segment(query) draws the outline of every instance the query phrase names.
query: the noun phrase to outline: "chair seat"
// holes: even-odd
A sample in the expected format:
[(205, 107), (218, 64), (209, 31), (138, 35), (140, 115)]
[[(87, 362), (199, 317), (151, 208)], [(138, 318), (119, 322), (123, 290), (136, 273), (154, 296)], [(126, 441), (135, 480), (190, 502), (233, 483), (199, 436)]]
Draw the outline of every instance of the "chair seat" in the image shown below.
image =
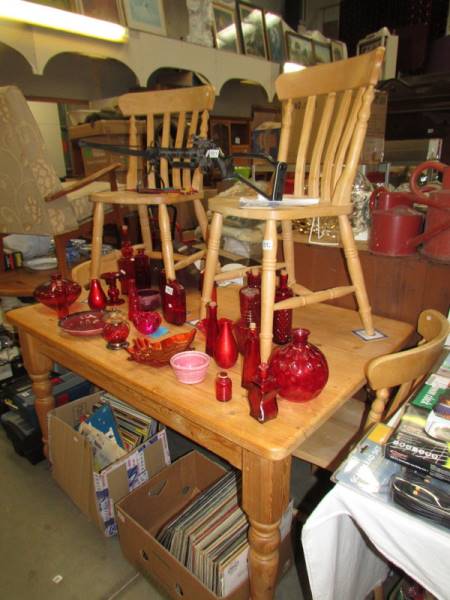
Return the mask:
[(365, 403), (352, 397), (327, 421), (311, 436), (293, 452), (293, 456), (325, 469), (332, 470), (334, 467), (334, 463), (339, 461), (348, 450), (351, 443), (359, 431), (363, 422), (363, 417), (365, 409)]
[(202, 200), (203, 194), (199, 192), (193, 193), (164, 193), (160, 194), (140, 193), (133, 191), (124, 191), (118, 192), (104, 191), (92, 194), (91, 198), (93, 202), (98, 202), (114, 204), (133, 205), (145, 205), (149, 206), (170, 205), (183, 203), (195, 200)]
[[(240, 197), (216, 197), (209, 200), (209, 209), (215, 212), (218, 212), (225, 216), (231, 216), (259, 220), (292, 220), (302, 218), (325, 217), (344, 215), (348, 215), (352, 213), (353, 208), (351, 204), (339, 205), (334, 205), (327, 203), (322, 203), (309, 206), (284, 207), (276, 208), (264, 207), (260, 208), (254, 207), (239, 207)], [(294, 197), (286, 195), (286, 199)]]
[[(109, 181), (96, 181), (67, 195), (67, 198), (75, 214), (78, 223), (81, 224), (88, 220), (92, 220), (93, 210), (92, 195), (101, 192), (108, 191), (110, 187)], [(63, 189), (71, 186), (74, 182), (73, 180), (69, 180), (62, 183)], [(110, 206), (105, 207), (105, 211), (111, 210)]]

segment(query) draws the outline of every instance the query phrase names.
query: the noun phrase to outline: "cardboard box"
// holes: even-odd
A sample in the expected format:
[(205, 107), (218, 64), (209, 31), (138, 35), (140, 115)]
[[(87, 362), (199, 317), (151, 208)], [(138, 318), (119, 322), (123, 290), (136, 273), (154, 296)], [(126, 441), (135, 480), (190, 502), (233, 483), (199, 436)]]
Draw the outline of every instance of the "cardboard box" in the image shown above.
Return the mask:
[(115, 503), (142, 484), (170, 463), (170, 458), (165, 431), (159, 432), (122, 458), (116, 461), (98, 473), (93, 468), (92, 449), (87, 439), (74, 428), (79, 422), (80, 416), (91, 411), (93, 406), (99, 400), (100, 392), (74, 401), (51, 411), (48, 416), (49, 442), (49, 454), (54, 479), (84, 514), (95, 523), (106, 536), (116, 535), (117, 531), (114, 509)]
[[(142, 486), (121, 500), (116, 507), (120, 543), (125, 557), (141, 572), (155, 583), (171, 598), (177, 600), (181, 597), (202, 600), (217, 600), (217, 596), (208, 589), (185, 567), (156, 540), (157, 533), (170, 518), (180, 511), (196, 496), (223, 476), (226, 472), (224, 468), (199, 453), (194, 451), (179, 459), (152, 478)], [(285, 515), (282, 534), (283, 540), (280, 547), (279, 576), (285, 573), (292, 564), (292, 551), (289, 533), (292, 516), (291, 508)], [(226, 596), (226, 600), (247, 600), (249, 596), (249, 583), (247, 578), (239, 587)], [(237, 571), (241, 565), (234, 562), (229, 568)], [(245, 575), (248, 567), (245, 561)]]

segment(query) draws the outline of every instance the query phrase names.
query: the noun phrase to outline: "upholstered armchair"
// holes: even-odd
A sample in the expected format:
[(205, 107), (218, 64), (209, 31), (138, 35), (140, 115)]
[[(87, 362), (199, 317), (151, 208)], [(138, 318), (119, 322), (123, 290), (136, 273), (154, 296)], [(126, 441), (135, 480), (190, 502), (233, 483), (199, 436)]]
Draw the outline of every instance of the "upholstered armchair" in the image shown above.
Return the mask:
[[(115, 181), (114, 171), (121, 163), (111, 165), (81, 180), (61, 184), (51, 163), (39, 128), (21, 91), (15, 86), (0, 87), (0, 238), (7, 234), (50, 235), (54, 237), (59, 272), (68, 276), (68, 270), (65, 253), (65, 245), (68, 239), (89, 231), (92, 212), (92, 205), (88, 196), (95, 192), (117, 189)], [(109, 214), (109, 221), (114, 220), (118, 226), (122, 224), (122, 207), (116, 206)], [(97, 180), (110, 176), (110, 182)]]

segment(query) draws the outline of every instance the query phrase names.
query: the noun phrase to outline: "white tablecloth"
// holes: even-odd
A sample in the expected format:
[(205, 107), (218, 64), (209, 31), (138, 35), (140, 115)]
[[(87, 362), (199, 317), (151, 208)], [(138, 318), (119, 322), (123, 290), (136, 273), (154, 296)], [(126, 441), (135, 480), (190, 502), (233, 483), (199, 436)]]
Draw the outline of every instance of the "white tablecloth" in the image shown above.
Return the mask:
[(450, 600), (450, 532), (408, 512), (342, 484), (338, 483), (326, 496), (309, 517), (302, 530), (302, 540), (311, 589), (314, 600), (362, 600), (387, 576), (389, 568), (383, 557), (399, 567), (441, 600)]

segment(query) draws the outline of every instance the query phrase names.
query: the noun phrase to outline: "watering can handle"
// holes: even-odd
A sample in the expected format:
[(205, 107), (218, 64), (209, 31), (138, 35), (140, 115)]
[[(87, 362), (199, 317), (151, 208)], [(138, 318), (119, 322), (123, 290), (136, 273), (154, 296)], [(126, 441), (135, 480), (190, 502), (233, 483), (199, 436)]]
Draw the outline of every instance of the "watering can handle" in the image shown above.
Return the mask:
[(434, 169), (441, 172), (448, 168), (446, 164), (436, 161), (425, 161), (417, 166), (412, 173), (410, 177), (410, 187), (412, 192), (416, 195), (423, 200), (428, 200), (428, 196), (423, 193), (423, 188), (421, 188), (417, 185), (417, 181), (418, 177), (424, 170), (429, 169)]
[(378, 198), (381, 193), (387, 191), (386, 188), (382, 187), (378, 187), (371, 193), (369, 201), (369, 207), (371, 212), (377, 208), (378, 208)]

